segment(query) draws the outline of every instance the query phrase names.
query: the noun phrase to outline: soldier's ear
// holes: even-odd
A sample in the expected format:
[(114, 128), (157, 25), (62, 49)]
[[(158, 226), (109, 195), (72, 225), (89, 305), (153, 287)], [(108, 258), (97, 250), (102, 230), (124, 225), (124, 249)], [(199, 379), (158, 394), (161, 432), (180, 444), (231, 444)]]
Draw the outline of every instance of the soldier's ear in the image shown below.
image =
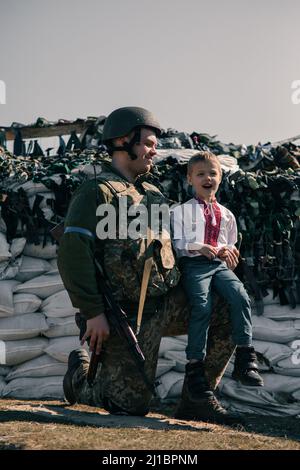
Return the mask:
[(134, 135), (134, 131), (131, 131), (130, 133), (126, 135), (119, 138), (120, 144), (121, 145), (122, 145), (126, 142), (129, 143), (132, 139)]
[(128, 136), (124, 136), (116, 138), (113, 140), (113, 144), (116, 146), (124, 146), (122, 145), (126, 142), (128, 142)]

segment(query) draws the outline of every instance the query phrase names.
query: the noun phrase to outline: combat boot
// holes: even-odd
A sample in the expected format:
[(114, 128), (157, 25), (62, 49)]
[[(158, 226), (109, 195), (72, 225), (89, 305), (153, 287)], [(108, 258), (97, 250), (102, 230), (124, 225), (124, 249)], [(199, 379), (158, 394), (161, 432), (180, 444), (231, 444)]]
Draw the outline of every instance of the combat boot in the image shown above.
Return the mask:
[(89, 356), (85, 349), (79, 348), (71, 352), (68, 359), (68, 369), (64, 377), (63, 382), (63, 388), (65, 397), (68, 402), (72, 405), (76, 403), (81, 388), (87, 376), (89, 367)]
[(253, 347), (237, 347), (235, 359), (234, 368), (232, 375), (233, 379), (240, 382), (244, 385), (249, 386), (263, 386), (264, 384), (262, 377), (259, 375), (257, 363), (256, 364), (257, 358), (255, 351)]
[(239, 414), (231, 414), (225, 409), (221, 405), (218, 401), (214, 393), (209, 386), (204, 371), (204, 364), (201, 360), (195, 363), (187, 363), (181, 399), (175, 413), (175, 418), (179, 419), (203, 421), (214, 423), (231, 425), (236, 424), (243, 424), (244, 420)]

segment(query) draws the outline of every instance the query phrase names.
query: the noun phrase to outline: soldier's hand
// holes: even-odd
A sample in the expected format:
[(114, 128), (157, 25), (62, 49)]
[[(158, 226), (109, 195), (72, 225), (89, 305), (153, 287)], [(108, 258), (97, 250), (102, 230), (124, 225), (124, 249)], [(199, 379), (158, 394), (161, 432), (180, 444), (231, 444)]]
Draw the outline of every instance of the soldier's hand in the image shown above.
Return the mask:
[(108, 322), (104, 313), (103, 313), (93, 318), (88, 320), (87, 319), (86, 331), (81, 341), (82, 346), (90, 336), (90, 343), (89, 347), (91, 352), (96, 351), (96, 354), (100, 354), (103, 342), (109, 337), (110, 331)]

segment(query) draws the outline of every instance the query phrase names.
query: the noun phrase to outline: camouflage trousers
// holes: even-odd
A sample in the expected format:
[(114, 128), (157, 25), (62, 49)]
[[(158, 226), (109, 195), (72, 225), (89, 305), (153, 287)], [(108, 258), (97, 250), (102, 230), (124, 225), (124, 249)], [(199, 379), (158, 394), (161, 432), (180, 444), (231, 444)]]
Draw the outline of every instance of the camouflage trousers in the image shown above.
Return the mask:
[[(74, 388), (78, 402), (89, 405), (103, 407), (111, 412), (120, 411), (135, 415), (144, 415), (148, 413), (152, 395), (140, 375), (124, 341), (122, 341), (115, 331), (111, 330), (110, 335), (105, 345), (101, 365), (98, 369), (93, 387), (88, 386), (86, 379), (82, 380), (82, 374), (78, 383), (80, 387), (76, 387), (76, 372), (73, 378)], [(160, 343), (162, 336), (173, 336), (186, 334), (189, 316), (189, 305), (181, 284), (181, 283), (167, 294), (161, 304), (155, 308), (150, 308), (146, 305), (138, 340), (145, 357), (145, 372), (150, 381), (154, 383)], [(218, 385), (234, 349), (231, 337), (231, 330), (228, 307), (220, 297), (215, 296), (213, 306), (211, 325), (209, 331), (206, 364), (207, 377), (213, 389)], [(130, 324), (135, 332), (136, 322), (137, 306), (135, 311), (127, 312)]]

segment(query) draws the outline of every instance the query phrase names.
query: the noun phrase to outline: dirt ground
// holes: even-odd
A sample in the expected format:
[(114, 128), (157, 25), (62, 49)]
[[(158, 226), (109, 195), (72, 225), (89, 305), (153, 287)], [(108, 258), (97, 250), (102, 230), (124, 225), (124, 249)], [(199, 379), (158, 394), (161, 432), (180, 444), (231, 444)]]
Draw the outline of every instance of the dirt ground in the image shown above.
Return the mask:
[(199, 422), (177, 420), (173, 419), (174, 405), (155, 406), (152, 413), (145, 417), (113, 416), (101, 409), (81, 405), (69, 406), (62, 402), (56, 401), (36, 401), (0, 400), (0, 449), (63, 450), (103, 449), (108, 450), (211, 450), (232, 450), (236, 449), (255, 450), (300, 450), (300, 419), (294, 418), (278, 418), (247, 415), (247, 424), (239, 429)]

